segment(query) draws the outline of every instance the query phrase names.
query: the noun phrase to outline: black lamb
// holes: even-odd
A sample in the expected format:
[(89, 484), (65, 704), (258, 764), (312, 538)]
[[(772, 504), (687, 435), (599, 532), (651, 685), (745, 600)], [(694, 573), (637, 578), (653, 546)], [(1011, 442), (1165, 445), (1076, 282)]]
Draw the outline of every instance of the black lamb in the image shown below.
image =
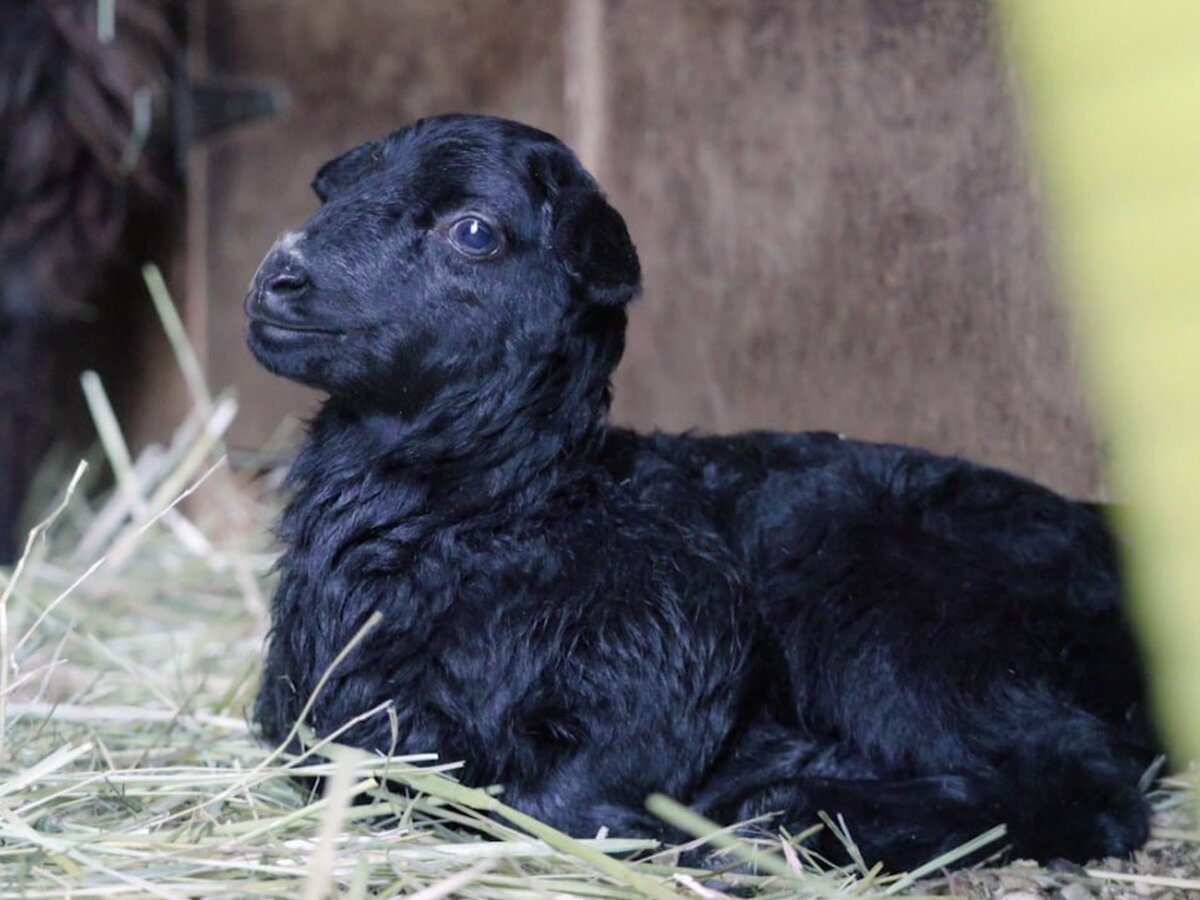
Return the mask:
[(1007, 473), (906, 447), (861, 443), (825, 433), (752, 433), (714, 437), (639, 434), (607, 424), (611, 375), (622, 353), (627, 304), (639, 290), (639, 263), (624, 222), (571, 152), (550, 134), (492, 117), (447, 116), (423, 120), (326, 163), (313, 183), (322, 205), (300, 232), (282, 236), (260, 267), (246, 302), (251, 350), (265, 368), (329, 394), (292, 469), (269, 651), (255, 713), (266, 739), (283, 742), (323, 673), (374, 612), (383, 619), (339, 665), (313, 704), (308, 723), (322, 736), (387, 700), (392, 708), (352, 726), (341, 740), (379, 752), (427, 752), (462, 761), (467, 783), (502, 785), (506, 802), (570, 833), (671, 837), (645, 809), (646, 795), (661, 791), (726, 824), (769, 812), (793, 831), (814, 823), (820, 810), (841, 815), (865, 856), (907, 869), (1004, 821), (1015, 854), (1076, 860), (1130, 852), (1148, 837), (1147, 807), (1138, 783), (1157, 746), (1143, 713), (1143, 674), (1125, 621), (1114, 542), (1098, 511)]

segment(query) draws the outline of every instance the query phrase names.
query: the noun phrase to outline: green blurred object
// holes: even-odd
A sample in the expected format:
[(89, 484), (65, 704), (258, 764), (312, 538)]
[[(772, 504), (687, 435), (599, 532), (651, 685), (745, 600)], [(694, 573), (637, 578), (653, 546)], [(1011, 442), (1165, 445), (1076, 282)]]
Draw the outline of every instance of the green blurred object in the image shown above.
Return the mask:
[(1047, 186), (1063, 273), (1071, 289), (1074, 316), (1098, 410), (1112, 445), (1111, 483), (1121, 506), (1119, 525), (1129, 540), (1135, 618), (1145, 642), (1159, 716), (1176, 764), (1200, 758), (1200, 441), (1200, 1), (1157, 0), (1147, 3), (1097, 3), (1092, 0), (1009, 0), (1001, 6), (1010, 53), (1023, 84), (1034, 146)]

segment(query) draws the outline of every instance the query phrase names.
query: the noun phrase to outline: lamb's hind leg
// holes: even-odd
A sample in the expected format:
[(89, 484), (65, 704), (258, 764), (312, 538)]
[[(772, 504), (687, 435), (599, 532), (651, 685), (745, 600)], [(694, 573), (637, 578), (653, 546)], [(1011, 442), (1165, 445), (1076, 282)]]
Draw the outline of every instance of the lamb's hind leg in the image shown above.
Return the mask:
[[(958, 774), (890, 780), (862, 757), (840, 754), (835, 746), (813, 740), (796, 727), (785, 726), (772, 719), (760, 719), (740, 733), (691, 804), (699, 811), (724, 825), (765, 818), (768, 831), (781, 827), (796, 835), (819, 823), (821, 812), (843, 823), (859, 851), (869, 863), (882, 861), (890, 871), (910, 870), (1000, 823), (1001, 814), (981, 780)], [(850, 860), (846, 846), (826, 827), (807, 842), (807, 846), (836, 863)]]
[[(1014, 856), (1079, 861), (1128, 853), (1148, 838), (1147, 805), (1139, 787), (1144, 753), (1121, 745), (1103, 724), (1083, 717), (1022, 733), (993, 768), (902, 779), (810, 776), (782, 777), (775, 763), (742, 758), (737, 771), (724, 773), (713, 782), (724, 787), (707, 798), (708, 813), (722, 822), (737, 822), (775, 813), (773, 824), (797, 833), (818, 822), (821, 811), (842, 823), (867, 863), (882, 862), (892, 871), (911, 870), (1001, 824), (1007, 825), (1007, 837), (957, 861), (961, 866), (1009, 845)], [(833, 861), (846, 862), (849, 854), (839, 838), (826, 828), (811, 841), (813, 848)]]
[(730, 820), (773, 809), (785, 812), (783, 822), (792, 828), (810, 825), (818, 809), (842, 816), (866, 853), (890, 864), (906, 866), (926, 855), (951, 848), (997, 824), (1006, 824), (1014, 855), (1042, 860), (1063, 858), (1078, 862), (1132, 852), (1148, 837), (1148, 813), (1140, 782), (1157, 749), (1147, 729), (1133, 720), (1111, 720), (1080, 707), (1066, 692), (1038, 683), (982, 681), (986, 689), (954, 691), (957, 684), (944, 676), (932, 677), (916, 665), (903, 677), (870, 682), (868, 671), (859, 671), (857, 683), (871, 686), (857, 691), (848, 682), (837, 703), (816, 714), (821, 743), (840, 755), (837, 762), (794, 760), (789, 775), (744, 790), (742, 806)]
[[(1008, 476), (950, 461), (880, 450), (894, 456), (871, 464), (889, 478), (848, 470), (836, 481), (845, 494), (822, 499), (823, 517), (796, 516), (774, 526), (771, 545), (800, 548), (792, 555), (774, 560), (763, 590), (762, 610), (787, 671), (792, 713), (818, 741), (869, 765), (868, 776), (894, 786), (873, 821), (869, 799), (844, 786), (819, 802), (837, 802), (883, 829), (883, 822), (936, 829), (939, 815), (953, 820), (959, 800), (982, 808), (978, 831), (1004, 821), (1017, 855), (1081, 860), (1132, 851), (1145, 839), (1147, 814), (1138, 779), (1154, 757), (1154, 735), (1143, 720), (1140, 663), (1122, 613), (1113, 544), (1095, 512)], [(814, 785), (802, 783), (796, 809), (806, 816), (811, 809)], [(943, 777), (958, 791), (921, 798), (920, 785), (936, 786)], [(842, 770), (804, 767), (795, 776), (847, 777)]]
[[(775, 812), (775, 823), (795, 834), (821, 821), (819, 813), (826, 813), (846, 834), (868, 865), (882, 863), (888, 871), (909, 871), (961, 845), (999, 823), (1001, 815), (976, 779), (958, 774), (893, 781), (804, 778), (777, 783), (745, 799), (731, 818), (741, 821)], [(852, 857), (842, 838), (826, 826), (808, 842), (808, 847), (833, 863), (848, 863)], [(995, 843), (957, 862), (965, 865), (997, 850), (1003, 844)]]

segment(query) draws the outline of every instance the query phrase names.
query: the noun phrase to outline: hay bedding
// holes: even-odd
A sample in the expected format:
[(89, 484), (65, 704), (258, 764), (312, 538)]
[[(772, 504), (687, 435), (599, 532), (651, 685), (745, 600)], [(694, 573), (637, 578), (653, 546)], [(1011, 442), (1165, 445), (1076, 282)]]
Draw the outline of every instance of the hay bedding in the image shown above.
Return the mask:
[[(724, 872), (677, 869), (677, 849), (606, 837), (576, 841), (503, 806), (501, 797), (455, 783), (452, 762), (428, 757), (384, 759), (339, 746), (315, 746), (307, 757), (289, 758), (257, 743), (246, 717), (258, 670), (272, 560), (266, 528), (274, 513), (271, 477), (235, 491), (220, 439), (236, 408), (233, 397), (210, 397), (157, 273), (150, 268), (146, 277), (194, 399), (194, 408), (169, 447), (151, 447), (132, 460), (98, 379), (86, 377), (84, 389), (101, 437), (97, 463), (51, 485), (58, 504), (33, 534), (20, 565), (0, 577), (0, 896), (6, 897), (615, 897), (880, 897), (891, 894), (1008, 898), (1200, 898), (1200, 833), (1184, 812), (1193, 789), (1186, 778), (1169, 779), (1157, 794), (1154, 839), (1133, 861), (1105, 860), (1090, 868), (1045, 869), (1019, 862), (946, 874), (936, 859), (924, 880), (858, 867), (831, 868), (804, 851), (801, 835), (772, 835), (764, 822), (761, 840), (733, 839), (663, 798), (654, 798), (654, 812), (707, 841), (722, 857)], [(222, 528), (205, 531), (182, 510), (222, 508)], [(309, 795), (292, 779), (297, 774), (326, 776), (323, 796)], [(100, 491), (98, 472), (107, 466), (116, 486)], [(1002, 829), (980, 838), (1002, 851)], [(193, 507), (179, 502), (195, 491), (208, 501)], [(828, 820), (813, 827), (842, 828)]]

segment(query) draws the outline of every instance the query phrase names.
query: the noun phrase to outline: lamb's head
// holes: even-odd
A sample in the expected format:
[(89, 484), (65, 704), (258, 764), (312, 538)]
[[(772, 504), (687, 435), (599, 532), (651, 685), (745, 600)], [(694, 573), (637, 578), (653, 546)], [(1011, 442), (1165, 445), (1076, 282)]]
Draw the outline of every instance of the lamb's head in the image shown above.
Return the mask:
[(246, 300), (251, 351), (268, 370), (327, 392), (340, 401), (399, 411), (415, 411), (447, 391), (462, 396), (522, 379), (539, 381), (546, 390), (569, 390), (583, 382), (605, 385), (622, 352), (626, 303), (637, 293), (640, 274), (637, 256), (623, 221), (570, 151), (551, 135), (517, 123), (477, 116), (445, 116), (420, 121), (382, 139), (359, 146), (321, 167), (312, 186), (323, 204), (299, 231), (283, 235), (261, 264)]

